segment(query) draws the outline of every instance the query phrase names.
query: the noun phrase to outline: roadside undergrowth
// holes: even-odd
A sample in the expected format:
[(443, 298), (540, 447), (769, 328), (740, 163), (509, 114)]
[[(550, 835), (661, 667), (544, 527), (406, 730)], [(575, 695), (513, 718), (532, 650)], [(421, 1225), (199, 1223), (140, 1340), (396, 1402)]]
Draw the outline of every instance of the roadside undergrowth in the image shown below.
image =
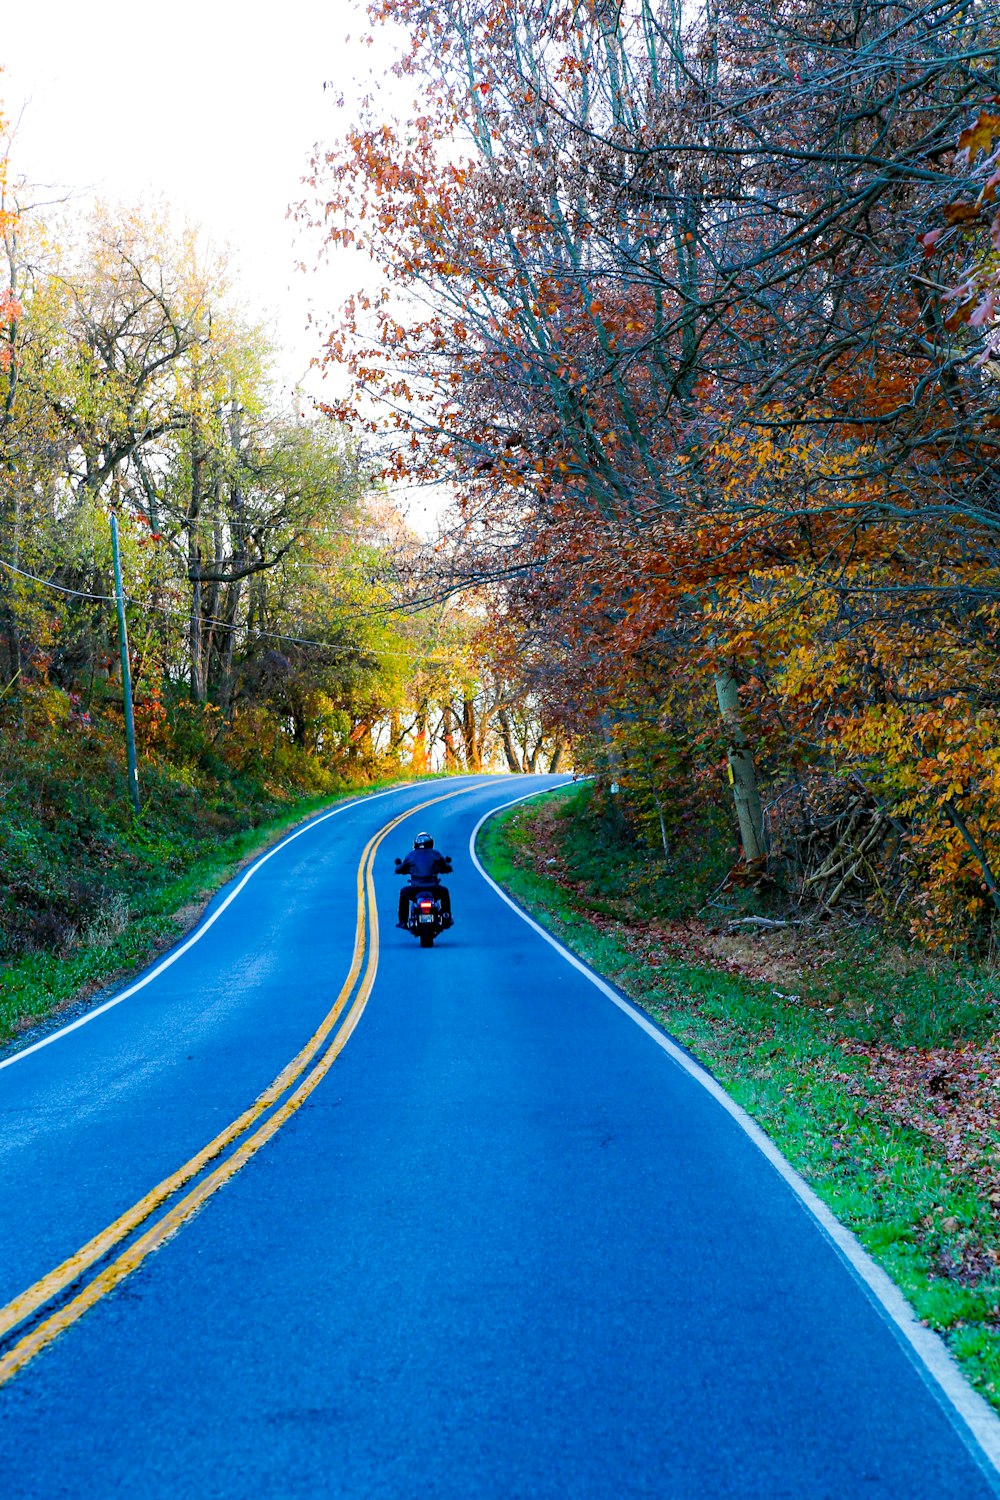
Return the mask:
[(896, 1282), (922, 1320), (943, 1334), (971, 1382), (1000, 1411), (1000, 1012), (996, 974), (989, 968), (934, 958), (867, 933), (799, 927), (753, 931), (697, 911), (715, 876), (711, 837), (666, 858), (619, 836), (587, 788), (574, 787), (497, 816), (481, 834), (481, 856), (494, 877), (586, 961), (621, 988), (709, 1069)]
[[(57, 951), (29, 950), (0, 965), (0, 1052), (27, 1031), (50, 1019), (57, 1025), (67, 1007), (94, 1000), (118, 988), (174, 944), (194, 926), (211, 897), (242, 868), (308, 817), (349, 798), (366, 795), (401, 782), (397, 776), (361, 787), (342, 785), (335, 791), (291, 799), (281, 812), (260, 823), (225, 836), (207, 828), (200, 847), (175, 838), (163, 862), (160, 882), (155, 881), (145, 860), (133, 892), (126, 885), (106, 896), (88, 923)], [(115, 848), (120, 862), (143, 841), (142, 824), (137, 824), (131, 840), (121, 836)]]

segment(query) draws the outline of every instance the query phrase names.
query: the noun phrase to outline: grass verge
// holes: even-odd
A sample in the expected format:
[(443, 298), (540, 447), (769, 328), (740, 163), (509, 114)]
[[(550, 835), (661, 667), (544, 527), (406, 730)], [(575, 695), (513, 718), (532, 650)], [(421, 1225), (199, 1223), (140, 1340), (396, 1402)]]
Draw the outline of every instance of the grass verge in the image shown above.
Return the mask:
[(1000, 1411), (1000, 1133), (997, 1101), (1000, 1067), (995, 977), (991, 972), (928, 961), (869, 935), (782, 933), (729, 937), (694, 919), (689, 900), (693, 866), (712, 857), (693, 849), (671, 864), (656, 856), (654, 879), (644, 876), (654, 857), (623, 839), (609, 839), (586, 788), (571, 788), (496, 816), (480, 835), (480, 856), (493, 877), (592, 967), (615, 983), (706, 1066), (902, 1289), (920, 1318), (942, 1334), (973, 1385)]
[(107, 903), (80, 939), (67, 954), (30, 950), (0, 967), (0, 1049), (26, 1031), (77, 1002), (84, 1002), (104, 991), (118, 988), (193, 927), (213, 894), (247, 864), (307, 818), (338, 803), (398, 784), (398, 780), (379, 782), (361, 788), (345, 786), (334, 792), (297, 800), (268, 821), (221, 838), (191, 860), (182, 873), (143, 893), (141, 915), (132, 915), (122, 900)]

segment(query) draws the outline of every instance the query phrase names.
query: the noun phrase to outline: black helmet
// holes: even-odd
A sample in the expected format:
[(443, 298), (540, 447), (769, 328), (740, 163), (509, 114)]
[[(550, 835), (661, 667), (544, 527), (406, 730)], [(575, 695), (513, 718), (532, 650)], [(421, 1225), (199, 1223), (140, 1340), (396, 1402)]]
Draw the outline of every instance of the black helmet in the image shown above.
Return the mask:
[(433, 849), (434, 845), (433, 839), (427, 832), (421, 832), (415, 837), (413, 845), (413, 849)]

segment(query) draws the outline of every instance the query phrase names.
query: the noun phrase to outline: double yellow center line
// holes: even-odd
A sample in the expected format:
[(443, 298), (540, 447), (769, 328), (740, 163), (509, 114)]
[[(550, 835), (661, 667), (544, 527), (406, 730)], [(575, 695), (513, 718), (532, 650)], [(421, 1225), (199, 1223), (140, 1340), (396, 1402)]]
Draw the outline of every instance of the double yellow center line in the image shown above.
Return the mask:
[[(246, 1111), (189, 1160), (71, 1256), (0, 1309), (0, 1383), (4, 1384), (143, 1262), (184, 1224), (218, 1189), (231, 1179), (301, 1106), (329, 1070), (353, 1032), (369, 998), (378, 968), (379, 934), (372, 869), (376, 853), (383, 840), (411, 815), (475, 788), (462, 788), (411, 807), (384, 825), (367, 843), (358, 864), (356, 934), (351, 968), (332, 1007), (308, 1042)], [(139, 1235), (135, 1232), (162, 1209), (162, 1215)], [(209, 1173), (204, 1170), (219, 1157), (223, 1158)], [(358, 984), (367, 948), (364, 976)]]

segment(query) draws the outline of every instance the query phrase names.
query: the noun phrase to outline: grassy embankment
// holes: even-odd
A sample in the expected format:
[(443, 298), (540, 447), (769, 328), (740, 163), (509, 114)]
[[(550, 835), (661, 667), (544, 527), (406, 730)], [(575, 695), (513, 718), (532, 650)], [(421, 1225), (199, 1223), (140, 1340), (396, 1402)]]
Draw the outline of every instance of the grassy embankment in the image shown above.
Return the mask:
[(491, 873), (570, 947), (623, 990), (702, 1061), (898, 1284), (924, 1322), (941, 1332), (972, 1383), (1000, 1410), (1000, 1054), (996, 974), (983, 966), (934, 959), (866, 932), (790, 927), (749, 936), (713, 907), (707, 921), (697, 913), (725, 869), (726, 849), (709, 833), (667, 859), (636, 844), (588, 787), (571, 789), (501, 815), (485, 828), (480, 850)]
[(261, 745), (220, 738), (211, 711), (177, 710), (168, 742), (141, 757), (142, 813), (136, 819), (128, 802), (120, 730), (113, 723), (75, 719), (65, 694), (49, 691), (28, 702), (19, 724), (0, 723), (0, 1046), (61, 1007), (118, 983), (171, 944), (194, 923), (206, 901), (247, 860), (311, 814), (349, 796), (401, 779), (347, 781), (278, 743), (275, 753), (262, 753)]

